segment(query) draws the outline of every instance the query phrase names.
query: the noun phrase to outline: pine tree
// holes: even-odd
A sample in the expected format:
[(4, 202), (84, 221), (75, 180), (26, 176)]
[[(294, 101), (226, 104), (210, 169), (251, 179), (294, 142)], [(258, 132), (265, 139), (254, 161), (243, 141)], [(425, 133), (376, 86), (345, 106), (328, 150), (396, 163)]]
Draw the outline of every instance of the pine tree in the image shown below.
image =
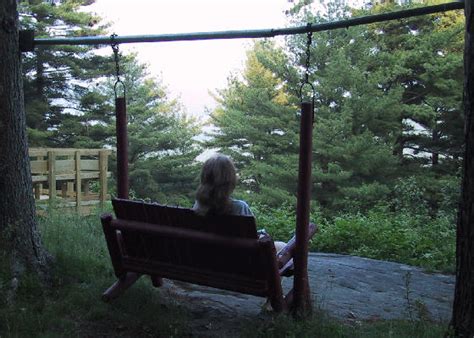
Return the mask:
[[(196, 158), (202, 150), (195, 139), (199, 132), (199, 126), (196, 120), (186, 115), (182, 106), (178, 101), (169, 97), (166, 87), (159, 78), (150, 76), (146, 71), (146, 65), (138, 63), (135, 55), (127, 55), (123, 60), (122, 66), (124, 75), (123, 80), (126, 90), (127, 102), (129, 153), (130, 187), (137, 198), (148, 198), (163, 203), (168, 203), (190, 204), (197, 184), (198, 169)], [(109, 94), (105, 88), (101, 95), (112, 98), (115, 96), (110, 91), (113, 86), (110, 82), (106, 84)], [(116, 145), (113, 136), (109, 140), (111, 146)], [(110, 126), (105, 126), (104, 134), (110, 130)]]
[(27, 273), (31, 273), (40, 278), (43, 282), (50, 280), (51, 258), (42, 244), (35, 213), (35, 207), (32, 190), (26, 131), (26, 120), (24, 107), (19, 44), (19, 25), (17, 9), (17, 4), (15, 0), (0, 1), (0, 17), (2, 17), (2, 29), (0, 29), (0, 80), (0, 124), (2, 131), (0, 135), (0, 185), (1, 189), (0, 200), (0, 262), (5, 283), (2, 283), (1, 304), (13, 303), (18, 286), (23, 284)]
[[(402, 91), (402, 98), (398, 105), (400, 110), (399, 119), (399, 133), (394, 150), (401, 162), (400, 174), (404, 176), (412, 175), (417, 177), (417, 182), (425, 193), (425, 198), (432, 212), (436, 211), (446, 198), (457, 199), (456, 193), (446, 196), (443, 192), (445, 186), (457, 181), (460, 165), (460, 156), (462, 152), (462, 130), (463, 126), (462, 111), (462, 40), (463, 20), (461, 12), (448, 12), (383, 23), (370, 27), (370, 36), (377, 44), (378, 62), (375, 67), (379, 69), (387, 69), (384, 87), (390, 90), (397, 89)], [(397, 8), (392, 5), (373, 9), (376, 12), (393, 10)]]
[[(430, 153), (437, 163), (437, 169), (430, 167), (428, 174), (438, 169), (451, 177), (456, 173), (458, 153), (461, 147), (459, 128), (462, 124), (460, 117), (460, 86), (462, 77), (460, 71), (459, 20), (438, 15), (435, 20), (428, 16), (314, 34), (311, 65), (312, 80), (316, 87), (317, 97), (317, 118), (314, 141), (316, 168), (315, 172), (316, 184), (315, 188), (316, 198), (325, 206), (336, 210), (352, 204), (359, 208), (369, 207), (378, 201), (387, 201), (396, 183), (395, 177), (423, 174), (425, 187), (434, 186), (426, 173), (427, 158), (416, 154)], [(323, 22), (341, 18), (344, 10), (331, 8), (327, 15), (316, 17), (305, 2), (295, 5), (292, 15), (297, 20), (305, 22)], [(296, 55), (304, 55), (305, 41), (300, 36), (290, 40), (289, 50)], [(353, 11), (352, 15), (362, 15), (384, 11), (394, 10), (393, 5), (372, 8), (370, 11)], [(421, 127), (429, 137), (413, 132)], [(305, 61), (294, 57), (301, 68)]]
[(212, 113), (212, 123), (218, 128), (208, 146), (230, 155), (234, 160), (239, 172), (241, 185), (239, 189), (240, 193), (251, 193), (244, 198), (259, 201), (276, 206), (284, 202), (293, 200), (296, 192), (298, 138), (297, 133), (298, 128), (297, 109), (294, 100), (287, 94), (285, 80), (277, 76), (275, 72), (268, 68), (268, 64), (274, 63), (280, 66), (287, 63), (286, 55), (270, 41), (255, 42), (252, 49), (248, 52), (246, 64), (241, 77), (234, 75), (229, 78), (228, 87), (218, 93), (218, 101), (219, 105)]
[[(110, 73), (112, 69), (109, 57), (104, 57), (94, 53), (98, 46), (37, 46), (34, 53), (27, 53), (23, 59), (23, 68), (28, 131), (31, 146), (57, 146), (61, 147), (74, 146), (99, 146), (100, 142), (95, 141), (90, 144), (84, 140), (75, 145), (75, 136), (80, 135), (85, 138), (84, 130), (90, 126), (89, 117), (81, 118), (84, 114), (91, 114), (91, 91), (97, 80)], [(101, 23), (100, 18), (82, 9), (95, 1), (88, 0), (74, 0), (52, 1), (31, 0), (20, 2), (19, 9), (21, 19), (22, 29), (33, 29), (37, 38), (54, 37), (67, 37), (103, 35), (107, 26)], [(97, 113), (103, 113), (102, 108), (96, 107)], [(81, 122), (84, 128), (77, 128)]]

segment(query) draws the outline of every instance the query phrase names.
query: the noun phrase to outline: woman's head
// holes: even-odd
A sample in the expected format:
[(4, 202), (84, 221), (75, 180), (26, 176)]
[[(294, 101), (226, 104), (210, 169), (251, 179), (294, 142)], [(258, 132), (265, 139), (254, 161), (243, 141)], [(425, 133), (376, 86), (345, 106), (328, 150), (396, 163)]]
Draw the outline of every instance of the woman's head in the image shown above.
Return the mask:
[(233, 163), (229, 157), (220, 154), (216, 154), (207, 160), (203, 165), (200, 178), (200, 185), (197, 191), (196, 198), (199, 204), (201, 210), (205, 215), (209, 210), (217, 213), (225, 213), (230, 206), (231, 201), (230, 197), (236, 185), (236, 171)]

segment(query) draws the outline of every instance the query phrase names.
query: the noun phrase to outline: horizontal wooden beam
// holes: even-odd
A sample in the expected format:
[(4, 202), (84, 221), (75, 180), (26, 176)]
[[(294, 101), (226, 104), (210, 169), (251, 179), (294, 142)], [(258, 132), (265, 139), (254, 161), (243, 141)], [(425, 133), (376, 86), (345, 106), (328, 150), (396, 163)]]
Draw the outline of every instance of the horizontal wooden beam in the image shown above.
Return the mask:
[[(56, 174), (59, 175), (59, 174), (74, 173), (76, 169), (75, 166), (76, 164), (74, 158), (69, 160), (56, 160), (55, 166)], [(46, 175), (48, 172), (48, 161), (44, 160), (30, 160), (31, 172), (33, 174), (42, 174)], [(91, 160), (86, 160), (82, 159), (80, 163), (80, 168), (81, 172), (94, 171), (100, 171), (99, 163), (99, 159)]]
[(86, 149), (64, 148), (29, 148), (29, 157), (47, 156), (48, 152), (53, 151), (56, 156), (74, 156), (78, 150), (82, 154), (80, 155), (87, 156), (99, 156), (99, 152), (105, 152), (109, 154), (113, 153), (111, 149)]
[[(55, 177), (56, 181), (69, 180), (75, 180), (77, 174), (73, 173), (69, 173), (71, 174), (63, 174), (55, 175)], [(98, 172), (81, 172), (81, 178), (84, 179), (98, 179), (100, 176), (100, 172), (96, 171)], [(40, 182), (44, 182), (48, 181), (48, 175), (33, 175), (32, 178), (33, 183)], [(111, 176), (111, 172), (107, 172), (107, 177)]]

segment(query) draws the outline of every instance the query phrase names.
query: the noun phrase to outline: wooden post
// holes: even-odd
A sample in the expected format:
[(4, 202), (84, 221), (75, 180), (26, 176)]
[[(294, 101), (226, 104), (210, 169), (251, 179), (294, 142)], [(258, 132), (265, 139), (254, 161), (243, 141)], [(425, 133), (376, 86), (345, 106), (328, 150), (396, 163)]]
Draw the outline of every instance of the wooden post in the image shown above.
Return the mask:
[(100, 198), (100, 204), (101, 208), (104, 208), (107, 195), (107, 182), (108, 160), (108, 155), (107, 151), (103, 150), (100, 150), (102, 151), (99, 151), (99, 176)]
[(294, 265), (295, 265), (292, 312), (295, 317), (303, 317), (311, 313), (312, 308), (311, 303), (307, 266), (308, 258), (308, 244), (309, 222), (311, 191), (312, 146), (313, 108), (313, 104), (308, 102), (302, 102), (301, 107), (300, 136), (299, 167), (297, 194), (296, 227), (296, 233), (294, 257)]
[(127, 125), (126, 102), (125, 97), (118, 97), (115, 99), (116, 111), (116, 127), (117, 149), (117, 194), (119, 198), (128, 199), (129, 195), (128, 176), (128, 146)]
[(76, 151), (75, 154), (75, 174), (76, 198), (76, 204), (77, 212), (80, 213), (81, 211), (81, 155), (80, 151)]
[(40, 201), (42, 192), (43, 186), (43, 184), (41, 183), (37, 183), (34, 185), (34, 189), (35, 199)]
[(462, 186), (457, 223), (456, 254), (456, 280), (451, 325), (453, 329), (453, 337), (474, 337), (474, 331), (474, 217), (474, 103), (474, 5), (472, 0), (467, 0), (465, 4), (465, 15), (466, 19), (465, 28), (464, 67), (464, 119), (465, 123), (464, 132), (464, 153)]
[(56, 184), (55, 163), (55, 152), (53, 151), (48, 151), (48, 159), (47, 157), (48, 165), (48, 175), (49, 195), (49, 201), (51, 202), (55, 199), (56, 195)]
[[(83, 193), (86, 198), (90, 193), (89, 181), (91, 180), (88, 179), (86, 179), (82, 181)], [(87, 201), (87, 198), (86, 199)]]
[(67, 182), (62, 182), (61, 185), (61, 195), (63, 199), (64, 197), (64, 199), (68, 197), (68, 186)]
[[(73, 196), (74, 194), (74, 182), (72, 181), (68, 181), (67, 184), (67, 196)], [(67, 159), (69, 160), (73, 160), (76, 158), (73, 156), (68, 156)]]

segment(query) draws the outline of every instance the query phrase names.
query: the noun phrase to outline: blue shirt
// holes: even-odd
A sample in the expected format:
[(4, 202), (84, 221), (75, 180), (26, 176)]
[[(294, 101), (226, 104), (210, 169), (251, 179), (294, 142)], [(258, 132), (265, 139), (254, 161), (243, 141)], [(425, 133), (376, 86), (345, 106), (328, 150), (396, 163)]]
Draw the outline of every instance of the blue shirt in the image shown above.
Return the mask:
[(241, 200), (236, 200), (232, 199), (231, 202), (232, 204), (230, 213), (234, 215), (253, 216), (254, 216), (248, 205), (245, 201)]
[[(245, 201), (241, 200), (239, 200), (231, 199), (231, 207), (230, 212), (229, 214), (233, 215), (254, 216), (248, 205)], [(195, 200), (195, 203), (192, 209), (196, 211), (199, 211), (200, 207), (199, 202)]]

